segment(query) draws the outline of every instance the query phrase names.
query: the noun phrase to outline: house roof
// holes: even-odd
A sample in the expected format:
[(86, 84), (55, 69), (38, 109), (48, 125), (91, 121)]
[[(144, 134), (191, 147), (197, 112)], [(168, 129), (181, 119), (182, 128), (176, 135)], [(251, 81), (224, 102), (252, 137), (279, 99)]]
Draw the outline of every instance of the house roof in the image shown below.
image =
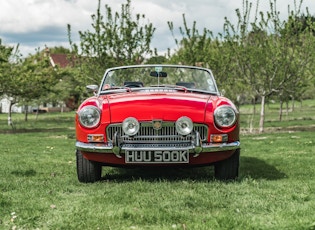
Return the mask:
[(55, 67), (57, 65), (62, 68), (69, 67), (67, 66), (72, 66), (73, 64), (72, 60), (70, 59), (72, 58), (69, 58), (68, 54), (50, 54), (50, 61), (53, 67)]

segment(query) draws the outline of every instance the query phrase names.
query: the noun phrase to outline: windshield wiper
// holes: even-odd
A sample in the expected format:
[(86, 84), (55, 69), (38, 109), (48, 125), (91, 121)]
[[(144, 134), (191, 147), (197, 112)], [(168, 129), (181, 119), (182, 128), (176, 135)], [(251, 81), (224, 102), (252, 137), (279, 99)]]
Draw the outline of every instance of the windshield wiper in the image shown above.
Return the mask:
[(121, 86), (113, 86), (109, 88), (101, 91), (100, 93), (101, 95), (113, 93), (127, 92), (131, 92), (133, 90), (129, 87)]
[(200, 89), (196, 89), (190, 88), (188, 90), (189, 92), (198, 93), (207, 94), (216, 95), (220, 95), (216, 92), (212, 92)]
[(216, 92), (212, 92), (205, 90), (193, 88), (188, 88), (183, 86), (175, 85), (152, 85), (149, 87), (153, 87), (168, 88), (172, 89), (177, 90), (188, 92), (198, 93), (207, 94), (216, 95), (220, 95)]
[(162, 84), (164, 85), (152, 85), (149, 87), (153, 87), (160, 88), (158, 87), (164, 88), (168, 88), (172, 89), (179, 90), (187, 92), (188, 88), (184, 87), (185, 86), (172, 85), (168, 85)]

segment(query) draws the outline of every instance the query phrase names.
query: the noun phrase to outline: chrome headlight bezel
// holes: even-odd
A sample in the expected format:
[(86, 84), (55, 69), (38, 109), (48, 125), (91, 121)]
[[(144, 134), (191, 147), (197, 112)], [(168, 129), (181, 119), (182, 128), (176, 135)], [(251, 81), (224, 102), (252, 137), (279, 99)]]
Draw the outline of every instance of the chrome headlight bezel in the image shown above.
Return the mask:
[(92, 106), (85, 106), (78, 112), (78, 116), (79, 122), (83, 127), (88, 128), (94, 128), (98, 126), (100, 122), (101, 118), (101, 112), (98, 107)]
[(122, 128), (124, 133), (129, 136), (133, 136), (137, 134), (140, 128), (140, 124), (138, 120), (136, 118), (132, 117), (129, 117), (125, 119), (122, 124)]
[(215, 109), (214, 114), (214, 120), (216, 125), (221, 128), (229, 128), (233, 126), (236, 122), (237, 118), (236, 112), (232, 107), (227, 105), (223, 105)]
[(185, 136), (191, 133), (193, 129), (193, 123), (191, 119), (188, 117), (184, 116), (177, 119), (177, 120), (175, 124), (176, 130), (179, 134)]

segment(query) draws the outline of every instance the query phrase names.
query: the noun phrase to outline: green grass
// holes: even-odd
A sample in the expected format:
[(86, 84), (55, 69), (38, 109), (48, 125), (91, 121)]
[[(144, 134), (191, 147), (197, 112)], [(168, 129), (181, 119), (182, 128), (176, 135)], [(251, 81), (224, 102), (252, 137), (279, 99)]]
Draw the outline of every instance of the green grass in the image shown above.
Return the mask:
[[(23, 120), (23, 115), (14, 114), (15, 130), (6, 127), (6, 115), (0, 113), (0, 144), (1, 148), (0, 159), (0, 229), (315, 229), (315, 218), (314, 214), (315, 200), (315, 144), (313, 131), (298, 131), (257, 134), (242, 134), (241, 167), (240, 178), (234, 182), (226, 183), (214, 180), (213, 168), (209, 167), (186, 169), (154, 169), (150, 170), (138, 169), (130, 169), (104, 168), (103, 181), (93, 184), (83, 184), (78, 182), (76, 175), (73, 120), (75, 113), (61, 114), (41, 114), (36, 121), (32, 114), (26, 124)], [(307, 120), (298, 119), (302, 126), (308, 126)], [(270, 114), (267, 118), (272, 124), (274, 114)], [(298, 117), (309, 116), (302, 112)], [(294, 119), (286, 121), (289, 125)]]
[(70, 128), (70, 130), (74, 130), (74, 122), (75, 112), (69, 112), (67, 113), (49, 113), (39, 114), (37, 117), (36, 114), (28, 114), (28, 121), (25, 122), (25, 115), (21, 114), (13, 113), (12, 116), (13, 125), (8, 127), (8, 121), (7, 114), (0, 114), (0, 133), (14, 133), (45, 132), (67, 132)]

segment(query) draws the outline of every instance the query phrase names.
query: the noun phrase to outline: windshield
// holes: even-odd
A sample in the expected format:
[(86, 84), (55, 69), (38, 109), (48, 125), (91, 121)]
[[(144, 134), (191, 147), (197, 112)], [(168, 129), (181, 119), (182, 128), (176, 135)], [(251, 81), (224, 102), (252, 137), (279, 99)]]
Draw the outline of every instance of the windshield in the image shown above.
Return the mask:
[(215, 82), (210, 70), (196, 67), (181, 66), (159, 65), (154, 66), (148, 65), (141, 65), (139, 66), (132, 66), (113, 68), (106, 71), (100, 90), (101, 92), (111, 90), (120, 89), (126, 87), (133, 89), (138, 88), (165, 87), (185, 88), (194, 91), (199, 91), (213, 93), (217, 94), (218, 92)]

